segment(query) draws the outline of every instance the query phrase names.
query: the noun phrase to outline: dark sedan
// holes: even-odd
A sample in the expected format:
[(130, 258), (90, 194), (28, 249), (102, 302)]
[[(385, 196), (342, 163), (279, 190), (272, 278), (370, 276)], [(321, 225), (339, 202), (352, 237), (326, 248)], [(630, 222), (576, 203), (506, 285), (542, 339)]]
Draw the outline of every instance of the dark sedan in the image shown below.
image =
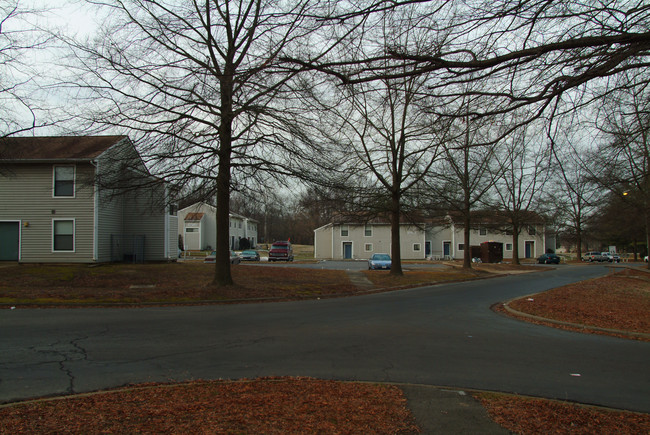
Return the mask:
[(555, 254), (549, 253), (548, 254), (544, 254), (537, 259), (538, 264), (559, 264), (561, 260), (561, 258)]

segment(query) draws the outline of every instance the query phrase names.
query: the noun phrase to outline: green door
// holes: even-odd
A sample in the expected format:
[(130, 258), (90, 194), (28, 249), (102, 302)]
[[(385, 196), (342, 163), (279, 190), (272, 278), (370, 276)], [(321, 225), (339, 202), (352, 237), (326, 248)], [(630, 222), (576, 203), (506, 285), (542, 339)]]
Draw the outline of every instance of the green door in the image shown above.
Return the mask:
[(0, 261), (17, 261), (19, 258), (19, 222), (0, 222)]

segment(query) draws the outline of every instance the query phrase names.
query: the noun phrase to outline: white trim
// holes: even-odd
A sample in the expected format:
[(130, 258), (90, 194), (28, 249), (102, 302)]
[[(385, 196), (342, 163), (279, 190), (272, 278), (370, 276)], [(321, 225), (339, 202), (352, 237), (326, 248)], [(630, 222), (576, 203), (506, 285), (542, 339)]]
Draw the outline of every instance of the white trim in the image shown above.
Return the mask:
[(6, 219), (8, 220), (0, 220), (0, 222), (9, 222), (18, 223), (19, 234), (18, 241), (18, 261), (20, 261), (22, 257), (21, 255), (22, 253), (22, 230), (23, 222), (20, 220), (12, 220)]
[(98, 261), (98, 257), (99, 217), (99, 198), (100, 190), (98, 184), (98, 179), (97, 174), (99, 174), (99, 161), (95, 161), (93, 165), (95, 169), (95, 178), (94, 189), (93, 196), (94, 194), (93, 209), (93, 261)]
[[(76, 253), (76, 218), (52, 218), (51, 235), (51, 253)], [(55, 221), (72, 221), (73, 225), (72, 233), (73, 239), (73, 246), (72, 250), (54, 250), (54, 225)]]
[[(364, 227), (364, 237), (373, 237), (373, 225), (369, 224), (365, 224)], [(366, 227), (369, 227), (370, 229), (370, 236), (366, 235)]]
[[(77, 184), (76, 177), (77, 173), (76, 168), (76, 164), (52, 164), (52, 198), (62, 199), (74, 199), (76, 196), (76, 190)], [(56, 167), (73, 167), (73, 192), (72, 196), (59, 196), (55, 195), (56, 171)]]
[[(373, 243), (364, 243), (364, 252), (373, 252)], [(371, 249), (367, 249), (368, 245), (370, 248)]]
[[(419, 243), (414, 243), (412, 244), (412, 248), (413, 252), (416, 252), (421, 253), (422, 251), (422, 243), (421, 243), (417, 242)], [(416, 245), (419, 246), (419, 249), (415, 250)]]

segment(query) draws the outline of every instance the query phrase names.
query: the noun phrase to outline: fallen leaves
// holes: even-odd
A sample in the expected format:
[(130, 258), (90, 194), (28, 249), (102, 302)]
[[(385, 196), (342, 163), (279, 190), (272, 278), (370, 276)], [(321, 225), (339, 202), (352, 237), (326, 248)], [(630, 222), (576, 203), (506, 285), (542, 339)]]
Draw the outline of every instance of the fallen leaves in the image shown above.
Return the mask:
[(589, 326), (650, 334), (650, 282), (646, 271), (628, 270), (597, 279), (590, 280), (561, 287), (538, 294), (531, 298), (524, 298), (509, 303), (510, 307), (518, 311), (550, 319)]
[(570, 434), (574, 435), (599, 433), (604, 434), (635, 434), (650, 433), (650, 415), (623, 411), (616, 411), (542, 399), (537, 399), (490, 393), (481, 393), (476, 396), (486, 408), (494, 421), (510, 431), (519, 434)]
[(174, 385), (154, 385), (146, 387), (118, 390), (89, 395), (15, 405), (0, 409), (0, 433), (80, 433), (89, 434), (112, 433), (233, 433), (298, 434), (306, 433), (369, 434), (393, 434), (418, 432), (401, 390), (393, 386), (329, 381), (306, 378), (279, 378), (229, 382), (192, 382)]

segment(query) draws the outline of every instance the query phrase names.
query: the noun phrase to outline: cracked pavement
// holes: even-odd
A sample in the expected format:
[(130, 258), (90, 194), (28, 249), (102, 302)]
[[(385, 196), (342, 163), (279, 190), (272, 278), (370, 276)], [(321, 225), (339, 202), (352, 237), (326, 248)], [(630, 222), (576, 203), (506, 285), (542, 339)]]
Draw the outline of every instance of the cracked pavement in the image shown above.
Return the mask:
[(585, 267), (561, 267), (552, 271), (345, 298), (278, 303), (125, 309), (32, 309), (0, 310), (0, 403), (51, 395), (87, 392), (133, 383), (196, 379), (233, 379), (263, 376), (309, 376), (326, 379), (395, 382), (503, 391), (650, 412), (650, 343), (574, 333), (525, 323), (494, 313), (488, 308), (494, 303), (607, 273), (605, 266), (596, 265)]

